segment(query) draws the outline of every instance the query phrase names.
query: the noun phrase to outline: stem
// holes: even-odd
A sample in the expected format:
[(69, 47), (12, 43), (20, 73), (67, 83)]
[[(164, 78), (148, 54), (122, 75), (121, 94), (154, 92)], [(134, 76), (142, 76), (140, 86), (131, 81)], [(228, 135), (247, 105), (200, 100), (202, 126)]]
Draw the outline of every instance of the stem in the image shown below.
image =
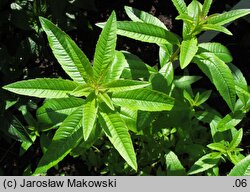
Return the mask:
[(179, 54), (180, 50), (180, 46), (172, 55), (169, 60), (171, 63), (172, 63)]

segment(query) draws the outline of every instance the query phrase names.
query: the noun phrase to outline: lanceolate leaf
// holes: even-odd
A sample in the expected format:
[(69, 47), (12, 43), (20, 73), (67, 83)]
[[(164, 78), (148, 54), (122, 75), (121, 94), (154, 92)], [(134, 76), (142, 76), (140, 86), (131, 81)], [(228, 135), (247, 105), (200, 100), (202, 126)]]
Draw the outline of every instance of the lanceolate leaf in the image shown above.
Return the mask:
[(68, 97), (68, 95), (72, 93), (72, 92), (79, 84), (73, 81), (61, 79), (40, 78), (35, 79), (19, 81), (5, 86), (3, 88), (7, 90), (18, 94), (42, 98), (59, 98)]
[(229, 176), (250, 176), (250, 155), (249, 155), (243, 159), (233, 167), (233, 168), (228, 175)]
[(217, 57), (226, 63), (232, 62), (233, 59), (230, 52), (229, 51), (225, 46), (219, 43), (211, 42), (213, 43), (203, 43), (199, 44), (199, 52), (210, 52), (214, 53)]
[(249, 94), (247, 82), (241, 71), (234, 65), (230, 63), (228, 64), (233, 74), (234, 80), (236, 87), (236, 92), (241, 101), (246, 105), (250, 97), (250, 92)]
[(177, 10), (179, 14), (183, 14), (187, 13), (187, 8), (186, 4), (184, 0), (172, 0), (173, 3)]
[(120, 92), (132, 90), (141, 88), (145, 87), (149, 85), (149, 83), (144, 81), (127, 80), (115, 80), (117, 81), (113, 81), (109, 83), (103, 85), (103, 87), (108, 89), (109, 92)]
[(195, 162), (195, 163), (190, 169), (188, 173), (188, 175), (191, 175), (206, 171), (207, 170), (215, 166), (216, 166), (219, 161), (221, 157), (221, 153), (219, 152), (213, 152), (205, 155)]
[(232, 35), (232, 33), (226, 28), (222, 26), (214, 24), (206, 24), (202, 25), (202, 30), (211, 30), (218, 31), (224, 33), (228, 35)]
[(123, 72), (121, 77), (127, 79), (140, 79), (142, 78), (148, 80), (151, 74), (153, 74), (157, 72), (154, 68), (150, 66), (145, 63), (138, 57), (128, 52), (124, 52), (123, 54), (124, 54), (126, 61), (126, 65)]
[(241, 142), (243, 135), (243, 130), (241, 127), (241, 129), (237, 131), (233, 137), (233, 138), (228, 147), (230, 148), (228, 149), (232, 149), (232, 150), (239, 146), (239, 145)]
[(208, 76), (211, 81), (215, 86), (219, 92), (220, 94), (227, 103), (230, 109), (233, 111), (236, 99), (236, 93), (235, 86), (232, 73), (231, 72), (229, 68), (225, 63), (212, 53), (202, 53), (200, 58), (199, 59), (195, 59), (195, 61), (198, 65), (199, 68)]
[(204, 17), (207, 16), (207, 15), (209, 12), (211, 5), (213, 1), (214, 0), (204, 0), (204, 3), (203, 3), (201, 15)]
[(156, 17), (155, 17), (152, 15), (146, 12), (142, 11), (139, 10), (128, 6), (125, 6), (125, 10), (128, 16), (132, 21), (137, 22), (143, 22), (155, 25), (156, 26), (162, 27), (162, 28), (167, 30), (166, 26)]
[(39, 17), (42, 26), (48, 37), (49, 42), (52, 50), (59, 63), (60, 63), (65, 72), (75, 81), (79, 83), (83, 83), (92, 77), (92, 68), (88, 59), (85, 55), (81, 50), (69, 36), (51, 22), (45, 18)]
[(56, 132), (49, 147), (47, 151), (41, 159), (36, 170), (35, 171), (33, 175), (35, 175), (46, 172), (47, 170), (56, 165), (76, 146), (77, 146), (82, 139), (83, 137), (81, 126), (82, 114), (82, 107), (76, 109), (71, 115), (67, 117)]
[(85, 103), (85, 100), (78, 98), (71, 97), (67, 98), (63, 98), (53, 99), (46, 100), (44, 104), (38, 109), (36, 114), (38, 121), (44, 124), (52, 125), (56, 125), (59, 123), (60, 123), (69, 115), (79, 107)]
[(128, 132), (128, 129), (124, 121), (117, 112), (109, 113), (100, 112), (100, 122), (106, 134), (111, 142), (119, 153), (134, 170), (137, 170), (137, 166), (136, 157), (132, 142), (130, 136)]
[(139, 110), (154, 111), (171, 110), (173, 106), (174, 102), (174, 99), (163, 93), (149, 89), (138, 89), (130, 91), (124, 92), (119, 92), (115, 93), (112, 95), (112, 99), (116, 105), (123, 106), (132, 109)]
[(195, 55), (198, 50), (198, 43), (197, 38), (190, 38), (192, 39), (185, 40), (181, 43), (180, 56), (180, 65), (183, 70), (191, 61)]
[(103, 92), (105, 93), (99, 93), (98, 95), (99, 103), (102, 102), (103, 102), (112, 110), (114, 110), (115, 109), (113, 105), (113, 103), (110, 97), (107, 93)]
[(82, 120), (83, 134), (85, 142), (88, 138), (89, 138), (90, 134), (94, 127), (96, 121), (98, 108), (96, 99), (94, 93), (92, 93), (87, 97), (86, 102), (83, 106), (83, 116)]
[(234, 10), (227, 12), (225, 12), (221, 14), (219, 14), (209, 18), (208, 21), (209, 24), (222, 25), (223, 25), (230, 22), (235, 20), (248, 14), (250, 14), (250, 9), (237, 9), (239, 10)]
[(167, 170), (167, 175), (170, 176), (182, 176), (186, 175), (186, 173), (185, 169), (179, 160), (177, 156), (174, 152), (170, 151), (165, 155)]
[(122, 73), (124, 68), (125, 68), (127, 62), (126, 61), (125, 57), (122, 52), (118, 51), (116, 51), (115, 54), (115, 56), (113, 61), (109, 68), (109, 70), (104, 80), (104, 84), (106, 82), (110, 82), (116, 80), (118, 80), (120, 77)]
[[(172, 33), (162, 28), (151, 24), (138, 22), (128, 21), (118, 21), (117, 24), (117, 34), (131, 38), (137, 40), (150, 43), (163, 44), (170, 43), (174, 44), (178, 44), (180, 42), (179, 41), (175, 34)], [(100, 24), (98, 24), (99, 27), (103, 26)]]
[(94, 68), (93, 66), (94, 73), (94, 77), (96, 81), (100, 81), (104, 78), (108, 71), (107, 69), (112, 62), (114, 58), (115, 53), (116, 41), (117, 38), (116, 33), (116, 17), (115, 12), (112, 12), (112, 13), (105, 26), (102, 31), (98, 41), (96, 45), (96, 48), (94, 56)]

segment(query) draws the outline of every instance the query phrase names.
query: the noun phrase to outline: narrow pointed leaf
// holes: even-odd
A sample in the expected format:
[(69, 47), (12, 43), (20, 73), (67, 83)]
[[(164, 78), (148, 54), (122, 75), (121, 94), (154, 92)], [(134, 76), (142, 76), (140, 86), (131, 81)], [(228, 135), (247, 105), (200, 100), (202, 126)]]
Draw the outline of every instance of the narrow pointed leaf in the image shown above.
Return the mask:
[(219, 14), (209, 18), (208, 21), (209, 24), (222, 25), (226, 24), (237, 19), (246, 15), (250, 14), (250, 9), (240, 9), (236, 10), (233, 10)]
[(232, 149), (232, 150), (239, 146), (242, 140), (243, 134), (243, 129), (242, 128), (236, 132), (233, 137), (233, 138), (228, 147), (230, 148), (228, 149)]
[(247, 82), (243, 74), (242, 73), (239, 68), (238, 68), (234, 65), (230, 63), (228, 65), (232, 72), (234, 79), (234, 80), (236, 87), (236, 92), (238, 96), (245, 106), (247, 103), (250, 97), (250, 92), (249, 94)]
[(173, 3), (177, 10), (179, 14), (182, 14), (187, 13), (187, 8), (186, 4), (184, 0), (172, 0)]
[(156, 26), (158, 26), (162, 28), (167, 30), (166, 26), (156, 17), (155, 17), (152, 15), (148, 13), (131, 7), (127, 6), (125, 6), (125, 11), (128, 16), (132, 21), (137, 22), (142, 22), (152, 24)]
[(36, 175), (41, 173), (45, 173), (47, 170), (56, 165), (76, 146), (77, 146), (82, 139), (83, 137), (81, 126), (82, 112), (82, 107), (76, 109), (71, 115), (67, 117), (56, 132), (48, 149), (44, 155), (39, 162), (38, 166), (33, 175)]
[(183, 70), (189, 63), (190, 65), (190, 63), (198, 50), (198, 43), (197, 38), (193, 38), (191, 39), (185, 40), (181, 43), (180, 56), (180, 65)]
[(116, 80), (118, 80), (120, 77), (125, 67), (127, 62), (126, 61), (125, 57), (123, 53), (119, 51), (116, 51), (115, 53), (115, 57), (112, 63), (109, 68), (109, 70), (103, 82), (106, 83)]
[(227, 149), (227, 148), (224, 144), (223, 142), (220, 142), (216, 143), (212, 143), (207, 145), (207, 147), (213, 150), (220, 151), (218, 152), (226, 153)]
[(187, 14), (183, 14), (179, 15), (174, 19), (179, 20), (184, 20), (182, 21), (186, 22), (190, 24), (194, 24), (194, 21), (192, 17)]
[(131, 109), (138, 110), (154, 111), (171, 110), (173, 106), (174, 102), (174, 99), (163, 93), (156, 91), (148, 89), (142, 88), (144, 89), (138, 89), (130, 91), (124, 92), (119, 92), (113, 93), (112, 98), (112, 99), (116, 105), (123, 106)]
[(98, 94), (99, 103), (100, 102), (104, 102), (111, 110), (115, 110), (114, 105), (113, 107), (113, 103), (110, 97), (107, 93), (102, 93)]
[(221, 153), (219, 152), (214, 152), (207, 154), (202, 157), (196, 161), (192, 167), (190, 169), (188, 173), (188, 175), (191, 175), (203, 172), (211, 168), (216, 166), (218, 163), (221, 157)]
[(127, 80), (115, 80), (117, 81), (113, 81), (109, 83), (103, 85), (103, 87), (108, 89), (109, 92), (120, 92), (132, 90), (142, 88), (147, 86), (150, 85), (148, 82), (143, 81)]
[(195, 59), (195, 61), (198, 65), (199, 68), (208, 76), (211, 81), (215, 86), (219, 92), (220, 94), (226, 102), (231, 110), (233, 110), (235, 104), (236, 98), (236, 93), (235, 86), (232, 73), (227, 65), (215, 55), (212, 53), (202, 53), (200, 58), (199, 59)]
[(170, 176), (185, 176), (186, 174), (185, 168), (183, 166), (175, 153), (171, 151), (170, 151), (165, 155), (167, 170), (167, 175)]
[(233, 168), (228, 175), (229, 176), (250, 176), (250, 155), (249, 155), (243, 159), (233, 167)]
[(124, 52), (123, 54), (124, 54), (126, 60), (126, 64), (123, 72), (121, 77), (127, 79), (132, 79), (137, 80), (143, 78), (144, 80), (148, 80), (151, 74), (153, 74), (157, 72), (154, 68), (150, 66), (145, 63), (138, 57), (128, 52)]
[(104, 78), (108, 71), (108, 67), (110, 66), (113, 61), (115, 53), (116, 41), (117, 38), (116, 33), (117, 26), (116, 25), (116, 17), (115, 12), (112, 12), (112, 13), (103, 29), (96, 45), (96, 48), (94, 56), (94, 68), (93, 66), (95, 80), (100, 81)]
[(137, 170), (137, 165), (135, 152), (133, 146), (132, 141), (128, 132), (128, 129), (124, 121), (121, 117), (117, 112), (111, 113), (107, 113), (101, 112), (100, 115), (100, 122), (106, 134), (111, 142), (119, 153), (134, 170)]
[(84, 82), (89, 80), (92, 76), (92, 68), (88, 59), (86, 56), (70, 37), (50, 21), (44, 18), (40, 17), (39, 18), (42, 26), (47, 35), (51, 49), (52, 49), (54, 55), (66, 73), (75, 81), (79, 83), (84, 83)]
[(228, 29), (222, 26), (213, 24), (205, 24), (203, 25), (202, 26), (202, 30), (209, 30), (218, 31), (224, 33), (228, 35), (233, 35)]
[(82, 108), (83, 114), (82, 122), (83, 132), (84, 140), (86, 141), (89, 137), (91, 132), (93, 129), (94, 128), (97, 116), (97, 113), (98, 109), (96, 99), (94, 95), (95, 94), (91, 94), (87, 97), (86, 102), (83, 106), (83, 110)]
[(204, 3), (203, 3), (201, 15), (204, 17), (208, 15), (211, 5), (213, 1), (214, 0), (204, 0)]
[[(151, 24), (139, 22), (127, 21), (118, 21), (117, 24), (117, 34), (137, 40), (150, 43), (163, 44), (169, 43), (173, 44), (177, 44), (180, 42), (179, 41), (175, 34), (160, 27)], [(103, 27), (102, 23), (98, 24), (96, 26)]]
[(18, 94), (42, 98), (59, 98), (68, 97), (69, 94), (72, 94), (72, 92), (79, 84), (73, 81), (61, 79), (40, 78), (35, 79), (19, 81), (5, 86), (3, 88), (7, 90)]
[(79, 98), (69, 97), (70, 98), (66, 98), (50, 99), (46, 100), (42, 106), (43, 107), (38, 108), (37, 113), (36, 111), (36, 116), (39, 122), (44, 124), (53, 125), (57, 125), (57, 124), (62, 122), (69, 115), (74, 111), (80, 106), (84, 104), (85, 102), (84, 100)]
[(227, 47), (226, 47), (223, 45), (219, 43), (211, 42), (213, 43), (203, 43), (199, 44), (199, 52), (209, 52), (213, 53), (220, 59), (226, 63), (228, 63), (232, 62), (233, 59), (230, 52)]

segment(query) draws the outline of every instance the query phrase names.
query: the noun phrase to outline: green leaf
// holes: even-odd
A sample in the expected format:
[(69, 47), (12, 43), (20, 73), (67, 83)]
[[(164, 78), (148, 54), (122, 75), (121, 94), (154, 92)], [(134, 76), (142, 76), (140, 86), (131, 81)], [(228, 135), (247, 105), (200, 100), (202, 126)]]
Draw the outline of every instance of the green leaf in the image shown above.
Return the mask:
[(83, 83), (91, 78), (93, 73), (92, 68), (88, 59), (85, 55), (81, 50), (69, 36), (60, 29), (57, 27), (50, 21), (44, 18), (40, 17), (39, 18), (42, 26), (47, 35), (51, 49), (52, 49), (54, 55), (66, 73), (75, 81), (79, 83)]
[(234, 78), (234, 82), (236, 86), (236, 92), (238, 96), (245, 106), (247, 103), (250, 97), (250, 94), (249, 94), (247, 82), (244, 76), (240, 70), (239, 68), (238, 68), (234, 65), (230, 63), (228, 65), (232, 72)]
[(127, 62), (124, 70), (122, 74), (122, 77), (128, 79), (140, 79), (142, 78), (148, 80), (151, 74), (153, 74), (157, 72), (153, 67), (151, 67), (145, 63), (138, 57), (128, 52), (125, 52), (123, 53), (125, 57)]
[(168, 63), (170, 59), (173, 54), (173, 46), (170, 44), (163, 44), (165, 45), (160, 45), (159, 54), (160, 66), (162, 67), (167, 63)]
[(207, 170), (216, 166), (221, 158), (221, 153), (217, 152), (213, 152), (208, 154), (207, 154), (203, 156), (195, 162), (193, 166), (190, 169), (188, 173), (188, 175), (192, 175), (203, 172)]
[(233, 167), (233, 168), (228, 175), (229, 176), (250, 176), (250, 155), (249, 155), (243, 159)]
[(46, 152), (39, 162), (38, 166), (33, 175), (37, 175), (41, 173), (45, 173), (47, 170), (56, 165), (76, 146), (77, 146), (82, 139), (83, 137), (81, 126), (82, 114), (82, 107), (80, 107), (74, 111), (71, 115), (67, 117), (56, 132), (53, 138), (51, 143)]
[(210, 52), (214, 53), (217, 57), (226, 63), (228, 63), (232, 62), (233, 59), (230, 52), (229, 52), (228, 48), (223, 45), (219, 43), (213, 43), (215, 42), (210, 43), (210, 42), (208, 43), (203, 43), (199, 44), (199, 52)]
[(105, 77), (104, 82), (105, 83), (112, 82), (110, 81), (118, 80), (120, 77), (127, 63), (125, 57), (123, 53), (119, 51), (117, 51), (116, 50), (114, 59), (113, 61), (109, 68), (108, 68), (109, 70)]
[(174, 104), (174, 99), (163, 93), (156, 91), (144, 88), (142, 89), (138, 89), (130, 91), (113, 93), (112, 98), (112, 99), (116, 105), (123, 106), (131, 109), (138, 110), (154, 111), (171, 110)]
[(94, 76), (95, 80), (100, 81), (104, 80), (103, 79), (106, 75), (108, 71), (108, 67), (110, 66), (114, 59), (116, 43), (117, 36), (116, 33), (117, 28), (116, 21), (116, 17), (115, 12), (112, 12), (112, 13), (103, 29), (96, 45), (96, 48), (94, 56), (94, 68), (93, 66)]
[(63, 121), (64, 121), (67, 116), (69, 115), (79, 107), (85, 103), (85, 100), (79, 98), (69, 97), (70, 98), (66, 98), (50, 99), (46, 100), (42, 106), (37, 110), (36, 115), (38, 122), (49, 125), (57, 125)]
[[(163, 44), (169, 43), (173, 44), (177, 44), (180, 42), (179, 41), (175, 34), (166, 30), (162, 28), (151, 24), (138, 22), (128, 21), (118, 21), (117, 24), (117, 34), (137, 40), (150, 43)], [(101, 27), (104, 25), (102, 24), (97, 24), (97, 26)]]
[(73, 81), (61, 79), (40, 78), (35, 79), (19, 81), (5, 86), (2, 88), (18, 94), (29, 96), (43, 98), (59, 98), (68, 97), (69, 94), (72, 94), (72, 92), (79, 84)]
[(180, 15), (179, 15), (174, 19), (178, 20), (182, 20), (187, 23), (192, 24), (190, 25), (194, 24), (193, 18), (187, 14), (182, 14)]
[(155, 25), (167, 30), (166, 26), (156, 17), (155, 17), (152, 15), (148, 13), (131, 7), (127, 6), (125, 6), (125, 11), (128, 16), (132, 21), (137, 22), (142, 22)]
[(241, 127), (241, 129), (237, 131), (235, 135), (234, 134), (233, 139), (230, 143), (228, 147), (228, 148), (232, 150), (239, 146), (239, 145), (241, 142), (243, 135), (243, 130)]
[(195, 101), (195, 106), (199, 106), (208, 100), (212, 92), (211, 90), (206, 90), (208, 91), (204, 91), (201, 95), (200, 93), (197, 99), (195, 99), (194, 103)]
[(193, 62), (197, 63), (198, 67), (208, 76), (211, 81), (215, 86), (219, 92), (220, 94), (226, 102), (231, 110), (233, 111), (236, 99), (236, 93), (235, 86), (232, 73), (227, 65), (215, 55), (212, 53), (203, 53), (199, 55), (202, 56), (198, 58)]
[(222, 26), (213, 24), (205, 24), (203, 25), (202, 26), (202, 30), (209, 30), (218, 31), (224, 33), (228, 35), (233, 35), (228, 29)]
[(182, 14), (187, 13), (187, 8), (186, 4), (184, 0), (172, 0), (173, 3), (179, 14)]
[(218, 131), (222, 132), (230, 129), (234, 127), (240, 123), (245, 115), (243, 114), (245, 113), (243, 113), (239, 111), (240, 112), (231, 113), (227, 115), (222, 119), (218, 122), (217, 127)]
[(109, 83), (103, 85), (104, 88), (108, 89), (108, 92), (117, 92), (126, 91), (142, 88), (147, 86), (150, 85), (148, 82), (143, 81), (127, 80), (116, 80), (114, 81), (113, 81)]
[(166, 161), (167, 173), (168, 176), (182, 176), (186, 175), (186, 172), (184, 167), (183, 166), (175, 153), (171, 151), (169, 151), (165, 156)]
[(250, 9), (240, 9), (236, 10), (233, 10), (220, 14), (210, 17), (209, 18), (207, 22), (210, 24), (221, 25), (223, 25), (230, 22), (235, 20), (246, 15), (250, 14)]
[(115, 110), (114, 105), (113, 107), (113, 103), (110, 97), (107, 93), (99, 93), (98, 96), (99, 102), (104, 102), (111, 110)]
[(89, 137), (92, 131), (95, 125), (96, 120), (97, 118), (97, 114), (98, 110), (96, 98), (94, 94), (94, 92), (87, 97), (86, 102), (83, 106), (83, 110), (82, 108), (83, 113), (82, 116), (83, 116), (82, 120), (83, 134), (85, 142)]
[(214, 0), (204, 0), (204, 2), (202, 6), (201, 16), (204, 17), (206, 17), (208, 14), (213, 1)]
[(224, 142), (219, 142), (217, 143), (212, 143), (207, 145), (207, 147), (213, 150), (220, 151), (218, 152), (226, 153), (227, 149), (227, 145), (226, 147)]
[(109, 139), (119, 153), (131, 167), (135, 170), (137, 170), (137, 165), (135, 152), (133, 146), (132, 141), (128, 132), (128, 129), (124, 121), (119, 114), (120, 113), (114, 112), (110, 113), (100, 112), (100, 123)]
[(192, 60), (198, 50), (198, 43), (197, 38), (193, 38), (186, 40), (182, 41), (180, 51), (180, 65), (181, 69), (184, 69)]
[(179, 88), (184, 89), (192, 84), (196, 82), (202, 78), (201, 76), (183, 76), (179, 78), (177, 77), (179, 79), (174, 80), (174, 82), (175, 86)]
[(125, 107), (121, 107), (120, 112), (119, 110), (120, 115), (125, 122), (129, 130), (130, 130), (136, 133), (139, 133), (138, 128), (136, 125), (137, 123), (137, 111), (129, 109)]
[(193, 18), (194, 21), (196, 21), (196, 25), (198, 23), (202, 7), (201, 3), (196, 0), (192, 0), (192, 2), (188, 5), (187, 9), (188, 11), (188, 15)]
[(163, 65), (159, 71), (160, 75), (161, 73), (167, 81), (168, 86), (171, 85), (172, 81), (173, 83), (174, 75), (174, 71), (173, 64), (170, 62), (166, 63), (164, 66)]

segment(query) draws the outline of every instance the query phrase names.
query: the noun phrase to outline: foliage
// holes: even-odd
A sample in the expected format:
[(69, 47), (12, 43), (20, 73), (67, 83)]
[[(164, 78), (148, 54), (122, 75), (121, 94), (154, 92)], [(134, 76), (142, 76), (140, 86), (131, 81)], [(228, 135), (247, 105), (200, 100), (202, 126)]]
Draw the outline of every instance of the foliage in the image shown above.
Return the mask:
[[(100, 174), (118, 175), (122, 174), (131, 175), (220, 175), (220, 164), (231, 162), (235, 166), (227, 175), (249, 175), (249, 158), (240, 147), (244, 132), (240, 125), (250, 108), (250, 99), (249, 86), (241, 71), (232, 63), (233, 59), (228, 48), (216, 42), (199, 43), (197, 37), (202, 31), (213, 30), (232, 35), (223, 25), (250, 13), (249, 9), (234, 10), (220, 14), (208, 15), (213, 0), (205, 0), (203, 4), (195, 0), (188, 5), (182, 0), (172, 0), (179, 14), (175, 19), (183, 21), (182, 38), (173, 33), (157, 18), (143, 11), (126, 6), (125, 11), (132, 21), (116, 21), (116, 16), (113, 11), (107, 22), (96, 24), (103, 29), (97, 43), (92, 64), (87, 57), (68, 35), (47, 19), (40, 17), (40, 23), (48, 38), (49, 44), (57, 61), (72, 80), (49, 78), (39, 78), (20, 81), (2, 87), (14, 93), (42, 98), (47, 98), (44, 103), (37, 111), (37, 121), (32, 118), (34, 138), (27, 132), (16, 132), (22, 141), (31, 144), (39, 135), (44, 153), (33, 175), (44, 174), (47, 170), (56, 165), (68, 154), (76, 157), (80, 156), (86, 163), (90, 171), (99, 170)], [(156, 43), (159, 47), (159, 66), (151, 67), (146, 64), (138, 57), (128, 52), (115, 50), (117, 35), (123, 36), (148, 43)], [(207, 101), (220, 95), (228, 107), (229, 113), (225, 115), (218, 112), (217, 106), (209, 105)], [(211, 83), (216, 89), (210, 90), (194, 88), (193, 84), (205, 77), (209, 79)], [(188, 68), (192, 65), (200, 70), (200, 76), (190, 75)], [(185, 71), (182, 75), (176, 75), (176, 66)], [(49, 135), (55, 132), (53, 138), (49, 139)], [(125, 162), (120, 160), (121, 156)]]

